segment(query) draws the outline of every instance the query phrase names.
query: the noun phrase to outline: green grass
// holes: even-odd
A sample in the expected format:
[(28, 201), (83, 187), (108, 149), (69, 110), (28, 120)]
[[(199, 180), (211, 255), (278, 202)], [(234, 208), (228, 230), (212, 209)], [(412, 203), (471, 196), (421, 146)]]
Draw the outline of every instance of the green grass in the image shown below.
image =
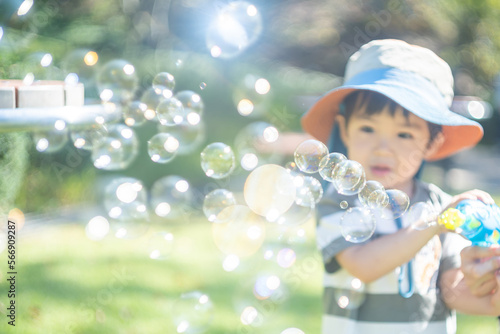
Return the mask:
[[(223, 271), (222, 264), (224, 257), (212, 240), (211, 225), (203, 220), (195, 220), (186, 225), (153, 225), (146, 235), (134, 240), (122, 240), (109, 236), (98, 242), (87, 239), (82, 225), (48, 226), (36, 233), (27, 233), (17, 242), (16, 327), (8, 326), (5, 313), (8, 306), (6, 252), (0, 253), (0, 333), (176, 333), (172, 315), (180, 309), (176, 302), (182, 293), (196, 290), (208, 294), (213, 304), (213, 319), (206, 325), (207, 333), (219, 334), (240, 333), (281, 333), (285, 328), (298, 327), (308, 334), (320, 333), (322, 270), (319, 254), (315, 249), (313, 223), (304, 224), (306, 242), (298, 241), (295, 234), (280, 235), (279, 231), (267, 230), (266, 248), (279, 249), (288, 246), (296, 250), (298, 258), (292, 267), (284, 269), (271, 260), (264, 260), (262, 250), (243, 260), (234, 272)], [(261, 273), (274, 274), (279, 277), (286, 291), (280, 294), (275, 301), (254, 299), (251, 290), (252, 281)], [(147, 243), (152, 232), (160, 229), (172, 232), (174, 236), (174, 248), (170, 257), (164, 261), (150, 260), (147, 255)], [(498, 324), (496, 318), (459, 315), (459, 333), (496, 333)], [(240, 319), (241, 310), (235, 305), (245, 301), (251, 303), (259, 312), (255, 327), (243, 325)]]
[[(7, 326), (5, 311), (8, 304), (6, 278), (6, 252), (1, 253), (0, 311), (1, 315), (0, 333), (176, 333), (172, 320), (173, 306), (182, 293), (197, 290), (207, 294), (213, 303), (213, 319), (206, 327), (208, 333), (279, 333), (289, 327), (298, 327), (309, 333), (318, 333), (320, 325), (321, 262), (314, 248), (310, 227), (307, 234), (310, 240), (306, 243), (293, 246), (301, 258), (291, 268), (283, 269), (275, 262), (263, 260), (261, 251), (243, 260), (234, 272), (225, 272), (222, 267), (224, 256), (212, 241), (210, 224), (203, 221), (192, 221), (189, 226), (154, 226), (146, 235), (134, 240), (122, 240), (109, 236), (98, 242), (87, 240), (83, 227), (78, 225), (50, 226), (35, 234), (28, 234), (17, 241), (16, 327)], [(274, 302), (269, 300), (259, 301), (253, 297), (250, 289), (251, 279), (260, 273), (272, 273), (280, 277), (283, 285), (289, 290)], [(147, 246), (150, 234), (157, 229), (163, 229), (174, 233), (174, 248), (170, 258), (162, 261), (148, 259)], [(261, 312), (255, 322), (259, 327), (244, 326), (240, 320), (241, 313), (235, 310), (235, 302), (252, 299), (255, 308)], [(272, 242), (276, 246), (281, 242), (269, 234), (266, 243)]]

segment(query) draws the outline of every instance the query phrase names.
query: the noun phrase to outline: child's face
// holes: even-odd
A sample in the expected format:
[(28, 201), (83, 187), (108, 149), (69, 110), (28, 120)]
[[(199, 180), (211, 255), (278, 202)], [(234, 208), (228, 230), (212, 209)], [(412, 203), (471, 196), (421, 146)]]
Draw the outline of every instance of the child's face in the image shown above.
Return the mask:
[(351, 115), (346, 128), (344, 120), (340, 119), (341, 135), (348, 152), (348, 158), (358, 162), (364, 167), (367, 180), (375, 180), (381, 182), (384, 187), (388, 189), (393, 188), (402, 190), (411, 196), (413, 185), (412, 179), (420, 167), (424, 159), (430, 155), (434, 145), (429, 145), (430, 139), (430, 131), (426, 121), (410, 113), (409, 118), (405, 116), (401, 108), (392, 116), (387, 109), (372, 115), (367, 115), (362, 108), (357, 110)]

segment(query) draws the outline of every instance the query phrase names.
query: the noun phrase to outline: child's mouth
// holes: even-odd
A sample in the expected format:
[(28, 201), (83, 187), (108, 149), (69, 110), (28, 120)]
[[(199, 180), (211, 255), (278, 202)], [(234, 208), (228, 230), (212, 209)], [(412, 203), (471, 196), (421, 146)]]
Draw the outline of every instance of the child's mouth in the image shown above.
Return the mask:
[(387, 175), (391, 170), (389, 167), (385, 166), (372, 166), (370, 169), (372, 174), (375, 176), (382, 177)]

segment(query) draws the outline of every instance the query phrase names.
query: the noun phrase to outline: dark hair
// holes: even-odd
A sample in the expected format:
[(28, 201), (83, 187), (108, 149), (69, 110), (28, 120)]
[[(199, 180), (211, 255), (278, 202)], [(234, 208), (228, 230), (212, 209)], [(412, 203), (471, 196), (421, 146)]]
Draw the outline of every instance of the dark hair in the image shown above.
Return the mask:
[[(365, 114), (370, 115), (378, 114), (387, 108), (392, 117), (400, 106), (400, 105), (380, 93), (364, 90), (357, 90), (348, 95), (343, 101), (341, 107), (341, 112), (344, 116), (348, 124), (349, 119), (355, 110), (359, 109), (364, 106), (367, 106), (364, 109)], [(442, 131), (441, 125), (436, 124), (429, 122), (427, 122), (430, 134), (430, 138), (429, 143), (431, 143), (436, 136)], [(408, 118), (410, 113), (407, 109), (402, 108), (404, 117)]]

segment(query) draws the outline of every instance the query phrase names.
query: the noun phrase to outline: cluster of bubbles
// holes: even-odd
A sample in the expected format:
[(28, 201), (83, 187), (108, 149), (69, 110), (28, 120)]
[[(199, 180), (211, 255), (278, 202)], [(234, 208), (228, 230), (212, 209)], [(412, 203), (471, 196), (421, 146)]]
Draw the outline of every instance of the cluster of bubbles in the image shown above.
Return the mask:
[[(60, 150), (70, 138), (76, 148), (90, 151), (94, 165), (97, 169), (112, 170), (126, 169), (138, 156), (139, 142), (134, 128), (142, 126), (147, 122), (156, 122), (158, 131), (148, 141), (148, 152), (152, 162), (165, 164), (171, 161), (178, 155), (190, 154), (199, 147), (205, 138), (204, 126), (201, 120), (204, 109), (204, 104), (199, 94), (193, 91), (185, 90), (174, 93), (175, 79), (173, 75), (167, 72), (156, 73), (149, 88), (145, 89), (140, 98), (136, 98), (139, 80), (134, 66), (128, 60), (116, 59), (108, 62), (92, 73), (95, 77), (95, 85), (106, 112), (121, 111), (122, 123), (106, 123), (103, 117), (96, 117), (94, 124), (83, 129), (68, 129), (67, 124), (61, 120), (56, 121), (52, 129), (34, 133), (33, 137), (37, 151), (51, 153)], [(71, 53), (65, 63), (68, 70), (75, 70), (82, 75), (72, 72), (66, 78), (66, 84), (70, 81), (77, 83), (86, 75), (85, 69), (93, 68), (97, 62), (98, 56), (94, 51)], [(74, 60), (84, 57), (80, 62)]]
[(421, 202), (415, 204), (408, 210), (410, 203), (409, 197), (405, 192), (395, 189), (385, 189), (380, 182), (366, 179), (365, 171), (360, 163), (348, 159), (341, 153), (330, 153), (323, 143), (313, 139), (302, 142), (294, 151), (294, 160), (299, 170), (306, 174), (318, 173), (323, 180), (332, 184), (340, 195), (351, 196), (356, 195), (362, 206), (350, 207), (346, 200), (340, 202), (339, 206), (346, 210), (339, 221), (340, 229), (343, 236), (348, 242), (360, 243), (369, 239), (375, 231), (377, 218), (384, 219), (395, 219), (401, 217), (406, 213), (411, 216), (411, 221), (415, 222), (415, 228), (422, 229), (426, 228), (433, 224), (435, 213), (429, 204)]
[[(276, 269), (263, 272), (252, 278), (249, 290), (253, 301), (269, 300), (282, 302), (289, 294), (279, 271), (292, 267), (297, 260), (300, 247), (305, 241), (305, 231), (299, 227), (312, 218), (314, 208), (322, 195), (321, 185), (317, 179), (300, 173), (293, 163), (285, 168), (275, 164), (282, 157), (275, 151), (265, 150), (279, 139), (279, 130), (267, 122), (254, 122), (242, 129), (236, 137), (233, 147), (221, 142), (210, 143), (200, 152), (200, 165), (206, 176), (215, 179), (227, 178), (239, 167), (250, 174), (245, 184), (244, 203), (238, 203), (235, 196), (230, 190), (218, 188), (205, 195), (202, 210), (212, 226), (213, 240), (225, 257), (221, 268), (230, 273), (240, 267), (244, 259), (254, 255)], [(169, 163), (179, 155), (191, 154), (199, 149), (206, 138), (203, 120), (204, 104), (199, 94), (188, 90), (175, 92), (175, 77), (167, 72), (160, 72), (153, 79), (150, 87), (138, 94), (139, 79), (134, 65), (124, 59), (115, 59), (98, 67), (98, 54), (90, 50), (79, 49), (71, 52), (63, 61), (63, 70), (68, 73), (64, 79), (66, 85), (84, 84), (95, 89), (107, 113), (120, 111), (122, 119), (115, 123), (109, 123), (97, 116), (93, 125), (83, 128), (71, 128), (62, 120), (54, 123), (53, 130), (34, 132), (33, 139), (38, 152), (52, 153), (62, 149), (69, 141), (76, 149), (89, 151), (95, 168), (114, 171), (128, 168), (137, 158), (140, 144), (135, 130), (149, 122), (156, 122), (157, 132), (147, 141), (147, 150), (152, 162), (164, 164)], [(140, 180), (130, 177), (118, 177), (110, 180), (104, 188), (102, 196), (105, 214), (91, 218), (84, 229), (89, 240), (100, 241), (110, 234), (120, 239), (134, 239), (147, 234), (152, 214), (173, 221), (183, 217), (192, 208), (195, 196), (189, 182), (180, 176), (169, 175), (157, 180), (148, 190)], [(255, 5), (242, 1), (233, 1), (221, 9), (216, 20), (207, 31), (206, 42), (212, 56), (218, 58), (231, 58), (237, 56), (258, 39), (262, 30), (262, 18)], [(174, 303), (171, 314), (176, 333), (201, 333), (206, 331), (214, 318), (214, 305), (207, 294), (199, 291), (183, 293)], [(271, 87), (265, 78), (247, 76), (246, 80), (252, 94), (238, 97), (237, 110), (243, 116), (256, 115)], [(150, 234), (145, 250), (149, 259), (164, 260), (171, 258), (176, 239), (172, 231), (163, 230)], [(33, 57), (33, 66), (24, 79), (25, 84), (32, 84), (35, 80), (53, 78), (48, 72), (59, 71), (53, 66), (51, 54), (39, 54)], [(258, 326), (255, 317), (262, 311), (248, 303), (239, 313), (242, 325)], [(269, 223), (287, 230), (269, 245)], [(304, 334), (299, 328), (285, 328), (281, 334)], [(198, 88), (205, 89), (206, 83), (202, 82)], [(263, 197), (259, 198), (258, 193), (263, 189)]]
[[(279, 139), (279, 131), (271, 124), (264, 122), (254, 122), (242, 129), (235, 138), (234, 148), (222, 142), (209, 143), (200, 153), (201, 168), (208, 178), (223, 179), (232, 174), (238, 166), (249, 173), (244, 184), (243, 202), (238, 202), (235, 195), (228, 189), (218, 188), (205, 195), (202, 208), (207, 220), (212, 223), (212, 237), (215, 244), (225, 257), (221, 265), (226, 272), (235, 271), (245, 258), (258, 254), (259, 258), (275, 264), (280, 271), (292, 267), (297, 259), (297, 251), (292, 242), (274, 247), (266, 243), (271, 226), (292, 230), (311, 220), (316, 206), (323, 196), (322, 182), (332, 183), (339, 195), (356, 196), (362, 205), (350, 207), (345, 199), (338, 204), (345, 211), (338, 223), (343, 236), (349, 242), (362, 243), (374, 234), (376, 218), (391, 219), (400, 217), (407, 212), (410, 200), (404, 192), (393, 189), (386, 190), (378, 181), (367, 180), (362, 165), (337, 152), (330, 153), (324, 144), (316, 140), (307, 140), (300, 144), (294, 152), (294, 161), (283, 167), (276, 163), (281, 158), (277, 152), (269, 149)], [(175, 92), (175, 77), (167, 72), (159, 72), (139, 99), (135, 98), (139, 81), (134, 66), (125, 60), (113, 60), (103, 65), (97, 75), (96, 86), (103, 104), (112, 111), (120, 109), (123, 117), (120, 123), (107, 124), (97, 117), (95, 124), (85, 129), (68, 129), (64, 121), (56, 121), (52, 130), (33, 134), (38, 152), (54, 152), (63, 147), (70, 138), (76, 148), (90, 151), (95, 168), (107, 170), (125, 169), (136, 159), (140, 144), (134, 129), (148, 122), (156, 122), (157, 132), (147, 141), (148, 154), (153, 162), (165, 164), (173, 160), (177, 155), (190, 154), (199, 149), (205, 138), (203, 121), (204, 103), (197, 93), (187, 90)], [(149, 226), (151, 211), (158, 217), (173, 220), (179, 219), (192, 209), (194, 194), (188, 181), (179, 176), (170, 175), (157, 180), (148, 191), (139, 179), (120, 177), (109, 182), (104, 191), (104, 204), (106, 215), (92, 218), (87, 225), (85, 231), (90, 240), (102, 240), (110, 231), (117, 238), (135, 238), (145, 234)], [(218, 20), (207, 34), (207, 43), (214, 57), (233, 57), (253, 42), (259, 33), (259, 14), (254, 6), (237, 0), (223, 10)], [(173, 318), (177, 333), (202, 333), (213, 319), (213, 305), (208, 295), (198, 291), (182, 294), (175, 304)], [(254, 300), (271, 300), (277, 303), (287, 299), (287, 290), (278, 272), (272, 270), (259, 274), (251, 283), (251, 302), (244, 303), (238, 311), (243, 325), (258, 326), (260, 314)], [(247, 76), (245, 85), (251, 88), (254, 97), (235, 96), (238, 112), (245, 117), (253, 113), (270, 90), (269, 82), (262, 78)], [(147, 249), (148, 257), (154, 260), (165, 260), (171, 256), (175, 239), (171, 231), (159, 231), (150, 236)], [(346, 283), (346, 289), (337, 290), (335, 297), (339, 306), (348, 309), (359, 307), (364, 299), (364, 287), (360, 280), (354, 279)], [(426, 203), (416, 203), (407, 213), (418, 223), (415, 228), (423, 229), (432, 224), (434, 212)], [(68, 58), (66, 67), (80, 71), (74, 60), (81, 56), (87, 70), (97, 64), (97, 54), (90, 51), (83, 51)], [(77, 83), (85, 78), (85, 72), (80, 76), (75, 73), (66, 77), (66, 84)], [(40, 54), (40, 66), (50, 66), (51, 58)], [(281, 334), (304, 333), (298, 328), (287, 328)], [(36, 76), (36, 71), (24, 78), (27, 83)], [(303, 237), (303, 232), (294, 236), (298, 241)], [(203, 90), (207, 84), (202, 83), (199, 88)]]

